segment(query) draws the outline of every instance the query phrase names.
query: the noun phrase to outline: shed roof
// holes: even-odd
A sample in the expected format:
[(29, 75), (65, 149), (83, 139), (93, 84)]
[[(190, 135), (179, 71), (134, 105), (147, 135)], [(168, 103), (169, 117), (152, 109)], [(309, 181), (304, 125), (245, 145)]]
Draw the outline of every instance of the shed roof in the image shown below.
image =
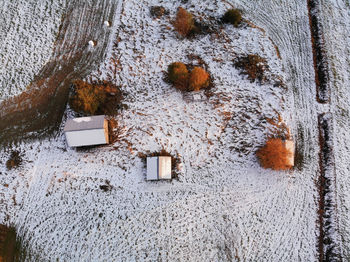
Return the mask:
[(172, 179), (171, 178), (171, 157), (165, 156), (159, 156), (155, 157), (147, 157), (147, 180)]
[(64, 132), (73, 131), (85, 130), (94, 129), (103, 129), (104, 125), (105, 115), (99, 115), (97, 116), (83, 117), (70, 119), (68, 120), (67, 121), (64, 128)]

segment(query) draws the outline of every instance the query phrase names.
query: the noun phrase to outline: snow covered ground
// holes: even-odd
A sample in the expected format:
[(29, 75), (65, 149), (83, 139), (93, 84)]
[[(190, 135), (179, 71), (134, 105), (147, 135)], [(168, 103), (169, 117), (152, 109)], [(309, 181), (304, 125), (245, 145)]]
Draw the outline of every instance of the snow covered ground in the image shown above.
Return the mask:
[[(120, 86), (127, 95), (124, 102), (129, 106), (117, 118), (122, 134), (118, 143), (112, 145), (79, 151), (67, 148), (62, 132), (56, 138), (17, 145), (24, 154), (25, 162), (20, 169), (8, 171), (3, 167), (10, 151), (4, 149), (0, 154), (0, 211), (0, 223), (14, 223), (25, 233), (33, 250), (46, 256), (41, 259), (49, 261), (232, 261), (317, 261), (318, 227), (317, 202), (318, 144), (317, 113), (325, 109), (316, 104), (316, 99), (311, 46), (306, 1), (243, 0), (230, 2), (244, 11), (244, 17), (265, 30), (246, 26), (238, 29), (226, 25), (216, 34), (200, 36), (192, 40), (180, 40), (170, 25), (179, 4), (172, 1), (124, 0), (122, 11), (113, 23), (115, 34), (111, 39), (106, 60), (88, 79), (109, 80)], [(279, 112), (290, 127), (304, 157), (305, 162), (302, 169), (289, 172), (274, 172), (259, 168), (254, 152), (265, 140), (271, 126), (265, 119), (277, 117)], [(207, 65), (215, 84), (212, 97), (200, 102), (188, 102), (183, 99), (182, 94), (163, 81), (165, 71), (171, 62), (195, 63), (188, 54), (199, 55)], [(178, 179), (168, 182), (145, 182), (145, 166), (137, 154), (156, 151), (165, 150), (181, 159)], [(239, 55), (254, 53), (266, 58), (273, 74), (284, 80), (286, 89), (268, 83), (264, 85), (253, 83), (241, 76), (233, 66), (233, 60)], [(182, 5), (198, 17), (203, 16), (205, 21), (211, 16), (218, 18), (231, 6), (225, 1), (192, 1)], [(153, 5), (162, 5), (170, 11), (169, 15), (156, 20), (150, 16), (149, 9)], [(344, 214), (350, 200), (345, 193), (338, 198), (344, 202)], [(344, 233), (349, 231), (345, 217), (342, 221)], [(278, 47), (282, 59), (278, 58), (274, 43)], [(104, 184), (111, 189), (106, 192), (100, 189)]]
[(62, 0), (43, 0), (39, 1), (31, 0), (2, 0), (0, 3), (1, 6), (0, 11), (0, 102), (9, 96), (11, 97), (24, 91), (29, 84), (33, 81), (33, 78), (48, 61), (53, 51), (54, 42), (56, 39), (64, 10), (66, 1)]
[(336, 1), (321, 1), (320, 16), (324, 32), (325, 43), (329, 65), (331, 81), (331, 96), (330, 110), (334, 116), (334, 129), (335, 139), (334, 143), (335, 163), (335, 168), (337, 183), (338, 222), (342, 245), (341, 250), (344, 261), (350, 260), (350, 182), (349, 173), (350, 175), (350, 138), (348, 130), (350, 125), (350, 106), (349, 99), (350, 87), (349, 83), (350, 79), (350, 25), (349, 27), (350, 17), (349, 13), (350, 5), (345, 1)]

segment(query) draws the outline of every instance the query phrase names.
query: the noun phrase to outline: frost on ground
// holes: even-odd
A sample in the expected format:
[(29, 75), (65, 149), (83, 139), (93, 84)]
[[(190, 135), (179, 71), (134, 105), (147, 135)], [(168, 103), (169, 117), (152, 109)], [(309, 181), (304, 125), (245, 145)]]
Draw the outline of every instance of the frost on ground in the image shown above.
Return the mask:
[[(246, 26), (236, 29), (226, 24), (215, 34), (199, 36), (192, 40), (182, 40), (177, 37), (170, 23), (179, 4), (170, 2), (130, 0), (124, 2), (116, 31), (115, 45), (110, 49), (106, 62), (87, 79), (114, 81), (127, 94), (125, 99), (128, 109), (123, 110), (117, 118), (121, 134), (118, 142), (112, 145), (82, 150), (67, 149), (62, 133), (50, 140), (18, 145), (17, 149), (25, 153), (23, 165), (17, 170), (8, 171), (2, 166), (0, 181), (0, 208), (6, 212), (0, 214), (0, 223), (16, 223), (36, 253), (45, 254), (44, 259), (51, 261), (158, 261), (228, 261), (232, 260), (255, 261), (315, 261), (317, 256), (317, 208), (314, 178), (317, 168), (317, 119), (307, 118), (314, 115), (314, 91), (312, 70), (311, 43), (304, 45), (309, 36), (302, 33), (308, 30), (306, 6), (286, 1), (286, 9), (281, 9), (272, 1), (264, 1), (263, 5), (258, 1), (241, 1), (237, 3), (247, 14), (255, 14), (248, 19), (267, 30)], [(277, 119), (278, 112), (285, 119), (305, 151), (306, 162), (302, 171), (275, 172), (259, 168), (254, 152), (263, 143), (273, 127), (266, 119), (271, 118)], [(182, 94), (163, 80), (168, 64), (177, 61), (196, 63), (189, 54), (199, 56), (206, 63), (213, 80), (212, 96), (200, 102), (186, 101)], [(137, 154), (158, 151), (164, 149), (181, 160), (178, 179), (167, 182), (145, 182), (145, 166)], [(249, 81), (233, 67), (233, 60), (239, 56), (252, 53), (267, 58), (270, 69), (271, 82), (261, 85)], [(199, 1), (194, 5), (183, 5), (196, 16), (217, 24), (208, 17), (219, 18), (230, 5), (221, 1)], [(154, 20), (148, 10), (153, 5), (162, 5), (170, 11), (170, 15)], [(303, 22), (290, 28), (296, 10)], [(269, 36), (279, 46), (282, 60), (278, 58), (275, 47)], [(276, 78), (284, 80), (287, 88), (275, 85)], [(268, 8), (275, 10), (268, 18), (261, 13)], [(287, 35), (279, 35), (270, 31), (275, 26)], [(9, 153), (3, 150), (1, 160), (4, 165)], [(303, 49), (296, 45), (290, 45), (291, 41), (300, 42)]]
[(333, 0), (335, 1), (321, 1), (320, 16), (324, 32), (325, 45), (329, 62), (331, 92), (332, 96), (329, 110), (334, 114), (334, 142), (335, 168), (337, 188), (337, 196), (339, 232), (341, 237), (341, 251), (344, 261), (350, 260), (350, 181), (349, 177), (350, 169), (350, 137), (348, 132), (350, 124), (349, 82), (350, 78), (350, 29), (349, 24), (350, 20), (349, 9), (349, 4), (344, 1)]
[(10, 1), (1, 1), (0, 18), (0, 77), (0, 102), (7, 97), (15, 96), (24, 91), (27, 86), (32, 82), (35, 76), (49, 59), (53, 51), (54, 42), (57, 36), (63, 13), (65, 4), (64, 0), (55, 1), (49, 0), (43, 0), (39, 1), (31, 0), (12, 0)]

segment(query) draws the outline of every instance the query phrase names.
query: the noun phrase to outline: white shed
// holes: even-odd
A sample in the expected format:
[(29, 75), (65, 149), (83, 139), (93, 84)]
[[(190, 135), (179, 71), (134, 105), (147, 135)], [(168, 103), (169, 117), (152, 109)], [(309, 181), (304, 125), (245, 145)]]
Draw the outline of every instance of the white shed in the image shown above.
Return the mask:
[(109, 144), (108, 133), (108, 122), (103, 114), (98, 116), (82, 117), (78, 118), (70, 119), (65, 123), (64, 131), (68, 145), (71, 147), (89, 146), (92, 145)]
[(165, 156), (159, 156), (155, 157), (147, 157), (147, 180), (148, 180), (172, 179), (171, 170), (171, 157)]
[(285, 148), (290, 152), (290, 154), (288, 158), (287, 157), (287, 162), (288, 166), (292, 167), (294, 166), (295, 150), (295, 146), (293, 141), (291, 140), (286, 140), (284, 143)]

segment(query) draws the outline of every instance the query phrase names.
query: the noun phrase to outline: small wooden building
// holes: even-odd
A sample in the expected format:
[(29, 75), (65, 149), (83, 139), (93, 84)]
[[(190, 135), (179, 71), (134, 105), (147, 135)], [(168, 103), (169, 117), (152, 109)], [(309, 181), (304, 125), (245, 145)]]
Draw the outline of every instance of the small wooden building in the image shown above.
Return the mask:
[(147, 157), (147, 180), (157, 180), (170, 179), (172, 178), (171, 161), (171, 157), (167, 156), (158, 156), (156, 157)]
[(68, 145), (71, 147), (76, 147), (96, 145), (107, 144), (109, 143), (108, 130), (108, 122), (103, 114), (98, 116), (82, 117), (78, 118), (70, 119), (65, 123), (64, 131)]

